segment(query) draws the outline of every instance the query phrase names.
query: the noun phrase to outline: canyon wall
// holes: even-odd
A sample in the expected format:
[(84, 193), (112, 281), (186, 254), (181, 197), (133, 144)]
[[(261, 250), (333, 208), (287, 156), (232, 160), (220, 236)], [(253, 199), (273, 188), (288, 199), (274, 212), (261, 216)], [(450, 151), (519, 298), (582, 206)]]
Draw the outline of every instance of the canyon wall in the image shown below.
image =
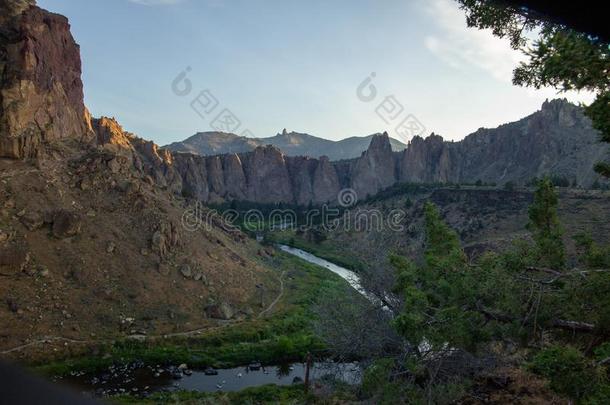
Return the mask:
[(1, 15), (0, 58), (0, 157), (19, 158), (38, 157), (45, 144), (66, 139), (83, 141), (89, 147), (103, 148), (129, 161), (135, 171), (152, 182), (175, 193), (207, 202), (242, 200), (264, 203), (291, 203), (303, 205), (335, 202), (340, 189), (353, 188), (360, 199), (400, 182), (474, 182), (478, 180), (502, 184), (509, 181), (520, 183), (548, 174), (561, 176), (580, 185), (589, 186), (596, 178), (591, 166), (606, 157), (606, 149), (597, 142), (597, 134), (580, 108), (562, 100), (546, 101), (540, 110), (522, 120), (491, 129), (481, 129), (459, 142), (447, 142), (434, 133), (426, 138), (416, 137), (400, 152), (393, 152), (390, 139), (386, 133), (373, 136), (368, 149), (357, 158), (332, 162), (326, 157), (287, 156), (275, 146), (260, 146), (249, 152), (204, 156), (170, 151), (124, 131), (113, 118), (91, 119), (84, 105), (79, 48), (70, 33), (68, 21), (65, 17), (42, 10), (26, 0), (0, 0)]

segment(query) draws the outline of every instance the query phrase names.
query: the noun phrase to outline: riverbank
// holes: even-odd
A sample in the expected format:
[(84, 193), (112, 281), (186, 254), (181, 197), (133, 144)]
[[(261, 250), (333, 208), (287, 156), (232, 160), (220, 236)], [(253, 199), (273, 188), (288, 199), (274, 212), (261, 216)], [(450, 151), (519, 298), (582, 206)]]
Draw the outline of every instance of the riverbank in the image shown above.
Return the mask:
[(176, 336), (153, 341), (124, 340), (109, 344), (91, 345), (89, 354), (73, 358), (66, 358), (55, 362), (31, 365), (35, 371), (46, 376), (66, 376), (72, 373), (91, 373), (100, 372), (113, 365), (123, 365), (136, 362), (146, 365), (177, 365), (185, 363), (194, 369), (235, 367), (257, 361), (266, 364), (302, 361), (309, 351), (321, 357), (325, 356), (325, 349), (321, 341), (315, 337), (312, 327), (312, 308), (320, 294), (340, 295), (350, 293), (351, 288), (341, 277), (322, 267), (315, 265), (278, 250), (273, 257), (262, 259), (277, 272), (278, 277), (283, 274), (284, 294), (263, 317), (253, 316), (249, 319), (233, 323), (185, 337)]

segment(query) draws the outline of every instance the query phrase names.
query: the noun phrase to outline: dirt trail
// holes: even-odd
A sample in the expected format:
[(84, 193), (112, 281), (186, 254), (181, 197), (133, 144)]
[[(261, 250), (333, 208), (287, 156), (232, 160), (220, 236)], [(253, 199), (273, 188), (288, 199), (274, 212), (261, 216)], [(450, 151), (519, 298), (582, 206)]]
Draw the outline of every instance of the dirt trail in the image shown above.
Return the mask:
[[(119, 339), (91, 339), (83, 340), (70, 338), (59, 336), (46, 336), (39, 339), (8, 349), (0, 351), (1, 356), (14, 352), (23, 350), (33, 346), (55, 342), (64, 342), (76, 344), (91, 344), (112, 343)], [(137, 334), (124, 336), (126, 339), (130, 339), (144, 341), (163, 339), (175, 337), (186, 337), (206, 332), (211, 332), (237, 323), (241, 321), (223, 321), (220, 325), (211, 327), (209, 326), (187, 331), (156, 335), (145, 335)], [(280, 291), (276, 298), (265, 309), (259, 313), (258, 318), (262, 317), (272, 309), (280, 300), (284, 293), (284, 279), (285, 271), (279, 276), (280, 286)]]
[(258, 318), (262, 317), (272, 309), (282, 297), (284, 292), (284, 283), (283, 279), (286, 272), (284, 270), (279, 277), (280, 285), (280, 291), (278, 295), (272, 303), (265, 309), (259, 313)]

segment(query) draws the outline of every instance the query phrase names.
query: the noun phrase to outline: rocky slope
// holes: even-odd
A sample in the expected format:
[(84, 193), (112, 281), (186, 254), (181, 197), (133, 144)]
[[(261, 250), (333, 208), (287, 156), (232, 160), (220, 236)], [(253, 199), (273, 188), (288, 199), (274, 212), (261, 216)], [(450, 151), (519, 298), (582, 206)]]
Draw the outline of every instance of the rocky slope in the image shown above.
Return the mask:
[[(217, 132), (200, 132), (181, 142), (176, 142), (163, 147), (172, 151), (197, 154), (205, 156), (211, 155), (249, 152), (260, 146), (271, 145), (276, 147), (288, 156), (308, 156), (318, 158), (325, 155), (332, 161), (359, 157), (368, 147), (373, 136), (353, 137), (346, 138), (339, 141), (333, 141), (302, 133), (284, 131), (272, 137), (260, 138), (249, 138), (229, 133)], [(393, 150), (398, 151), (404, 150), (406, 145), (396, 139), (390, 138)]]
[[(276, 275), (262, 264), (267, 253), (241, 233), (226, 226), (217, 217), (207, 221), (205, 226), (192, 228), (191, 214), (207, 215), (205, 208), (194, 209), (168, 184), (181, 184), (168, 172), (154, 179), (150, 176), (161, 163), (172, 166), (172, 154), (126, 132), (112, 119), (90, 119), (83, 103), (79, 50), (71, 35), (66, 18), (45, 11), (26, 1), (0, 0), (0, 245), (0, 352), (2, 356), (20, 356), (23, 352), (10, 350), (25, 344), (31, 350), (39, 349), (46, 355), (76, 350), (84, 343), (104, 342), (133, 334), (157, 335), (214, 326), (222, 319), (247, 317), (260, 310), (255, 285), (263, 283), (272, 297), (280, 291)], [(49, 350), (46, 340), (56, 343), (58, 351)]]

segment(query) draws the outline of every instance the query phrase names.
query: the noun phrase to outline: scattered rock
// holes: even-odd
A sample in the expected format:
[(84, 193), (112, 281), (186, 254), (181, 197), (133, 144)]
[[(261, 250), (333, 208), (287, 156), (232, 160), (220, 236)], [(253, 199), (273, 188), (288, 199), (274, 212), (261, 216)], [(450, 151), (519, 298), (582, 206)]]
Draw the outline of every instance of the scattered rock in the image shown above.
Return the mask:
[(169, 275), (170, 271), (170, 267), (167, 264), (163, 263), (159, 263), (157, 267), (157, 270), (161, 275), (165, 276)]
[(180, 271), (182, 275), (186, 278), (191, 278), (192, 276), (192, 272), (191, 267), (187, 264), (185, 264), (181, 266)]
[(38, 267), (38, 275), (42, 277), (48, 277), (50, 273), (47, 267), (41, 265), (41, 266)]
[(80, 233), (82, 223), (81, 216), (74, 212), (62, 209), (55, 212), (53, 216), (53, 221), (52, 232), (55, 237), (61, 239), (74, 236)]
[(173, 222), (161, 222), (153, 235), (151, 242), (151, 249), (162, 258), (166, 257), (173, 247), (177, 246), (179, 239), (178, 228)]
[(33, 211), (29, 211), (23, 214), (20, 219), (22, 223), (29, 231), (33, 231), (42, 227), (44, 223), (43, 216), (39, 212)]
[(5, 274), (15, 274), (22, 271), (26, 266), (30, 258), (29, 252), (26, 247), (20, 244), (10, 244), (0, 248), (0, 273)]
[(0, 229), (0, 244), (1, 244), (8, 241), (9, 237), (9, 234), (6, 232)]
[(106, 249), (106, 252), (109, 253), (113, 253), (115, 251), (116, 247), (115, 243), (111, 241), (112, 242), (108, 242)]
[(162, 258), (166, 256), (167, 252), (167, 245), (165, 237), (159, 229), (153, 234), (151, 242), (151, 250), (157, 254)]
[(208, 376), (217, 375), (218, 375), (218, 371), (216, 369), (209, 367), (205, 369), (204, 370), (204, 374)]
[(119, 172), (121, 168), (121, 165), (117, 159), (118, 158), (114, 158), (107, 163), (109, 168), (111, 172), (115, 174)]
[(231, 319), (234, 315), (234, 311), (232, 307), (228, 304), (224, 302), (217, 304), (213, 304), (206, 306), (205, 311), (208, 317), (215, 319), (227, 320)]

